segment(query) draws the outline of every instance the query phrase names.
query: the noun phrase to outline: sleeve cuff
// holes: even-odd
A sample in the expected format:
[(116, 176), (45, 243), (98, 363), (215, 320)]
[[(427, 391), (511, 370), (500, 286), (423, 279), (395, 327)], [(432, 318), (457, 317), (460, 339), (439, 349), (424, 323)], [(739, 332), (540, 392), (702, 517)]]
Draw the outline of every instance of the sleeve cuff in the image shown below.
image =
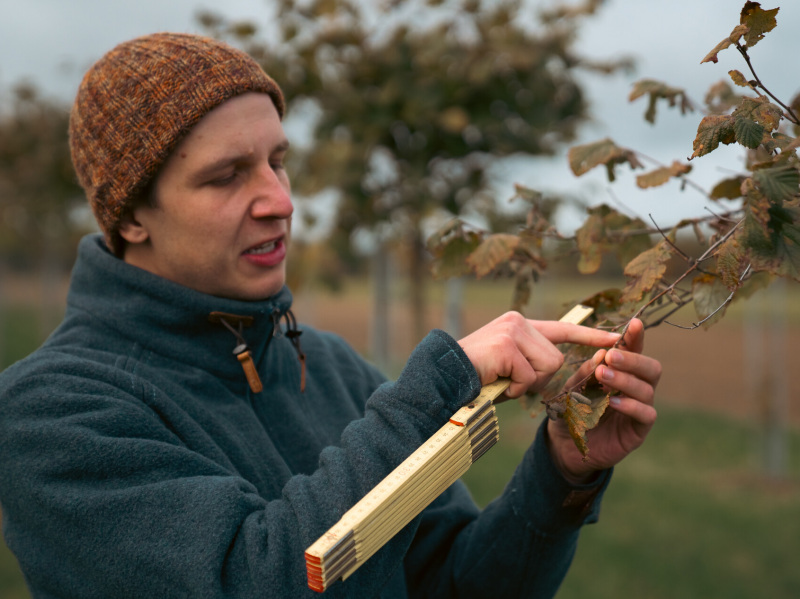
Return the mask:
[(538, 430), (533, 443), (527, 452), (509, 484), (509, 490), (514, 498), (513, 503), (515, 512), (541, 532), (550, 534), (566, 529), (574, 529), (598, 521), (602, 497), (611, 479), (613, 469), (601, 471), (597, 479), (588, 484), (574, 485), (565, 479), (554, 463), (547, 446), (547, 420), (545, 419)]
[(443, 331), (436, 329), (428, 334), (413, 351), (405, 367), (395, 383), (396, 392), (407, 401), (437, 420), (446, 419), (465, 404), (474, 399), (480, 391), (480, 380), (476, 371), (461, 347), (452, 337)]

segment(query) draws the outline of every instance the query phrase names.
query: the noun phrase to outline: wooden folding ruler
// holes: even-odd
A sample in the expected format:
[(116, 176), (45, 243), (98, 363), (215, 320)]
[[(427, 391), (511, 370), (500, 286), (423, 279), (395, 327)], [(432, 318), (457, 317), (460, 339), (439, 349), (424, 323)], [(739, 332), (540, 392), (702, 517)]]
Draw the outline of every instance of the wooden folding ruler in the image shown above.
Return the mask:
[[(445, 490), (463, 475), (475, 461), (497, 442), (499, 433), (494, 400), (508, 388), (511, 380), (502, 378), (483, 387), (476, 399), (460, 409), (432, 436), (340, 518), (341, 519), (305, 551), (308, 585), (313, 590), (322, 592), (338, 579), (346, 579)], [(562, 322), (580, 323), (592, 313), (592, 309), (578, 304), (562, 318)]]

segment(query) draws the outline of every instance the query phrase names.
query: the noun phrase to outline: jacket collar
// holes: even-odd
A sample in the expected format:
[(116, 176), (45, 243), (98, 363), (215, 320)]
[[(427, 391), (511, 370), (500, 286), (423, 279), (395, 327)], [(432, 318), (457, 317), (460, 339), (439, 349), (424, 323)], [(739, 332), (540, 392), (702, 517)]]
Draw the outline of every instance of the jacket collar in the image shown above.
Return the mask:
[(216, 297), (198, 292), (131, 265), (111, 254), (100, 235), (94, 234), (83, 238), (80, 243), (67, 302), (68, 318), (71, 311), (88, 312), (111, 330), (147, 349), (172, 359), (193, 364), (221, 376), (241, 379), (243, 369), (232, 352), (241, 341), (220, 319), (220, 315), (241, 334), (249, 347), (255, 362), (260, 361), (273, 335), (276, 321), (294, 320), (290, 311), (292, 294), (286, 286), (277, 294), (263, 301), (248, 302)]

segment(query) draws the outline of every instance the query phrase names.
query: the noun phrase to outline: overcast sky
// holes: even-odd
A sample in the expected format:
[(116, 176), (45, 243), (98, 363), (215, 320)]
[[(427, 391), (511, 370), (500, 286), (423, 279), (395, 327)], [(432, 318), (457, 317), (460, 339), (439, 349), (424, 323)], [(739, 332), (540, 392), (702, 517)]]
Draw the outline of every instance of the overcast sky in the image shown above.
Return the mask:
[[(598, 16), (585, 22), (577, 48), (598, 58), (630, 55), (638, 61), (635, 73), (609, 78), (586, 78), (596, 122), (582, 132), (580, 143), (610, 136), (620, 145), (643, 152), (666, 164), (692, 155), (691, 143), (701, 116), (697, 113), (683, 117), (660, 106), (656, 127), (643, 122), (646, 101), (626, 102), (632, 82), (641, 78), (654, 78), (685, 89), (699, 103), (710, 84), (727, 77), (727, 71), (736, 68), (746, 73), (746, 66), (735, 50), (729, 49), (719, 54), (719, 64), (700, 64), (701, 59), (738, 24), (738, 15), (745, 0), (609, 0)], [(236, 20), (247, 18), (263, 23), (271, 0), (227, 0), (222, 4), (199, 0), (0, 0), (0, 94), (5, 95), (18, 80), (29, 79), (47, 94), (71, 101), (84, 70), (113, 45), (136, 36), (162, 30), (198, 32), (195, 16), (199, 9), (210, 8)], [(703, 212), (702, 198), (671, 185), (656, 191), (639, 192), (622, 168), (620, 181), (610, 187), (599, 170), (577, 180), (570, 172), (564, 154), (549, 160), (514, 165), (503, 177), (508, 194), (516, 181), (542, 190), (570, 191), (582, 196), (588, 204), (615, 201), (642, 216), (650, 214), (663, 225), (673, 224), (675, 218)], [(795, 38), (800, 22), (800, 0), (761, 2), (764, 9), (779, 7), (778, 27), (751, 51), (758, 74), (771, 90), (787, 103), (800, 89), (796, 60), (800, 44)], [(694, 161), (696, 180), (707, 187), (723, 176), (719, 164), (732, 165), (738, 155), (735, 150), (716, 159), (713, 155)]]

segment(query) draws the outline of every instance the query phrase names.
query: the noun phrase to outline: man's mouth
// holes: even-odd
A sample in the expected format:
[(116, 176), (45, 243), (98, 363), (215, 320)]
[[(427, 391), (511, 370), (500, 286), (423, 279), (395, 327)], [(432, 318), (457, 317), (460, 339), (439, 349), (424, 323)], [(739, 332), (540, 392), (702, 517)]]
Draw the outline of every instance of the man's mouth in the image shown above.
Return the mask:
[(257, 255), (270, 253), (276, 249), (278, 242), (277, 240), (274, 240), (255, 247), (249, 249), (242, 253), (248, 255)]

